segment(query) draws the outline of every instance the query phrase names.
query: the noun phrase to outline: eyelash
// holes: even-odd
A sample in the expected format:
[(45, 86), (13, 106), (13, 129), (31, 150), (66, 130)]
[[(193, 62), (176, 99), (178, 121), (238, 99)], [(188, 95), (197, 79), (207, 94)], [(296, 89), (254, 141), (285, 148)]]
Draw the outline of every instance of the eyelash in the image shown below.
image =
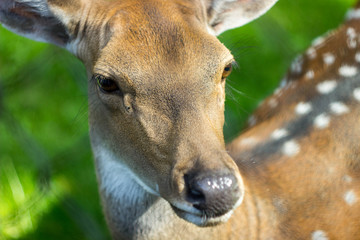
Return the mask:
[(117, 92), (122, 94), (121, 90), (114, 80), (113, 80), (102, 75), (94, 75), (94, 80), (95, 80), (98, 87), (103, 93), (108, 94), (114, 93)]

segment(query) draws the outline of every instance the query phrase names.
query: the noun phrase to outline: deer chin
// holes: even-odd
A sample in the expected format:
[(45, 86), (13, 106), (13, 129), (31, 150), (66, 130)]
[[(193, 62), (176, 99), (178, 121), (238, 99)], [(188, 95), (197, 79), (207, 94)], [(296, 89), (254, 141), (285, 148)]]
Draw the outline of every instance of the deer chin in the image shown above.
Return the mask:
[(223, 215), (214, 217), (215, 216), (207, 216), (203, 211), (199, 210), (192, 206), (188, 204), (179, 203), (179, 202), (170, 203), (170, 205), (177, 216), (183, 219), (200, 227), (208, 227), (218, 225), (224, 223), (228, 221), (232, 215), (235, 209), (242, 203), (243, 199), (243, 197), (241, 197), (236, 203), (233, 208), (224, 214)]
[(224, 223), (230, 218), (233, 213), (233, 210), (229, 211), (229, 212), (221, 216), (217, 217), (210, 217), (203, 214), (199, 211), (200, 212), (194, 211), (187, 211), (179, 208), (173, 205), (171, 205), (172, 208), (176, 214), (178, 216), (183, 219), (200, 227), (207, 227), (217, 225), (223, 223)]

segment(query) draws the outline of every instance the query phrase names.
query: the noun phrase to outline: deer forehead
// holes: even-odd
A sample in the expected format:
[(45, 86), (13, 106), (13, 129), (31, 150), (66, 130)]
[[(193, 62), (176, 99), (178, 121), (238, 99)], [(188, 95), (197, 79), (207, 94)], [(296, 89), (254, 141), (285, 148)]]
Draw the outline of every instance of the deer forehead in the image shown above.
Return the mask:
[[(99, 36), (94, 36), (92, 29), (88, 28), (86, 39), (89, 43), (91, 49), (97, 49), (96, 58), (92, 65), (93, 69), (100, 69), (116, 73), (123, 71), (136, 82), (138, 78), (142, 83), (145, 76), (150, 75), (152, 79), (156, 76), (166, 73), (161, 82), (177, 75), (189, 80), (203, 78), (211, 78), (229, 61), (233, 58), (229, 50), (219, 42), (217, 38), (204, 30), (205, 23), (199, 13), (195, 13), (192, 8), (170, 2), (161, 2), (153, 1), (139, 4), (135, 1), (129, 5), (116, 4), (111, 15), (105, 23), (99, 24), (96, 32)], [(80, 47), (81, 51), (89, 51), (88, 47)], [(105, 16), (110, 13), (104, 12)], [(133, 12), (139, 13), (134, 16)], [(84, 22), (81, 26), (86, 26)]]
[[(224, 89), (221, 84), (221, 76), (225, 65), (228, 61), (223, 59), (232, 59), (231, 53), (225, 57), (221, 54), (203, 54), (204, 59), (198, 59), (199, 55), (193, 57), (175, 61), (167, 61), (168, 56), (160, 51), (156, 53), (143, 52), (134, 56), (132, 50), (126, 49), (126, 46), (113, 47), (119, 42), (114, 40), (105, 48), (93, 69), (93, 73), (99, 73), (109, 77), (117, 81), (120, 86), (128, 89), (135, 95), (137, 101), (144, 100), (146, 105), (158, 103), (176, 103), (181, 106), (184, 103), (192, 103), (201, 99), (215, 100), (219, 93), (223, 93)], [(187, 48), (182, 54), (192, 50)]]

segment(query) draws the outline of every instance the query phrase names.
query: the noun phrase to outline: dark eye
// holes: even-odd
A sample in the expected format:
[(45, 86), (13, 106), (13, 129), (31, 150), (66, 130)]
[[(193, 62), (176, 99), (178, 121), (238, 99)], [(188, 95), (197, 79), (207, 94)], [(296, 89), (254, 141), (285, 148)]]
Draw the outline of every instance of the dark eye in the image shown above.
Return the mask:
[(232, 70), (232, 64), (227, 64), (229, 65), (226, 65), (223, 71), (222, 78), (223, 80), (229, 76)]
[(105, 77), (101, 75), (97, 75), (96, 74), (95, 79), (100, 90), (104, 92), (105, 93), (112, 93), (120, 90), (116, 82), (111, 79)]

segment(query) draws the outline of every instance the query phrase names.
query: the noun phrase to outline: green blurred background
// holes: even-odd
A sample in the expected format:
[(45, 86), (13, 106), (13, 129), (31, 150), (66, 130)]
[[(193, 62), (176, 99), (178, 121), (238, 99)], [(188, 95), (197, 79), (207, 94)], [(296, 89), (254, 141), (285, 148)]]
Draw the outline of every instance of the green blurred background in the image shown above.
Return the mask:
[[(101, 211), (88, 135), (87, 110), (87, 83), (84, 66), (74, 57), (59, 48), (41, 43), (37, 43), (15, 35), (0, 26), (0, 240), (7, 239), (109, 239)], [(342, 22), (346, 11), (356, 0), (281, 0), (267, 15), (244, 27), (224, 33), (218, 38), (233, 52), (239, 66), (227, 81), (227, 89), (225, 135), (227, 142), (239, 134), (247, 118), (262, 99), (270, 94), (277, 86), (293, 58), (311, 44), (312, 39), (336, 27)]]

